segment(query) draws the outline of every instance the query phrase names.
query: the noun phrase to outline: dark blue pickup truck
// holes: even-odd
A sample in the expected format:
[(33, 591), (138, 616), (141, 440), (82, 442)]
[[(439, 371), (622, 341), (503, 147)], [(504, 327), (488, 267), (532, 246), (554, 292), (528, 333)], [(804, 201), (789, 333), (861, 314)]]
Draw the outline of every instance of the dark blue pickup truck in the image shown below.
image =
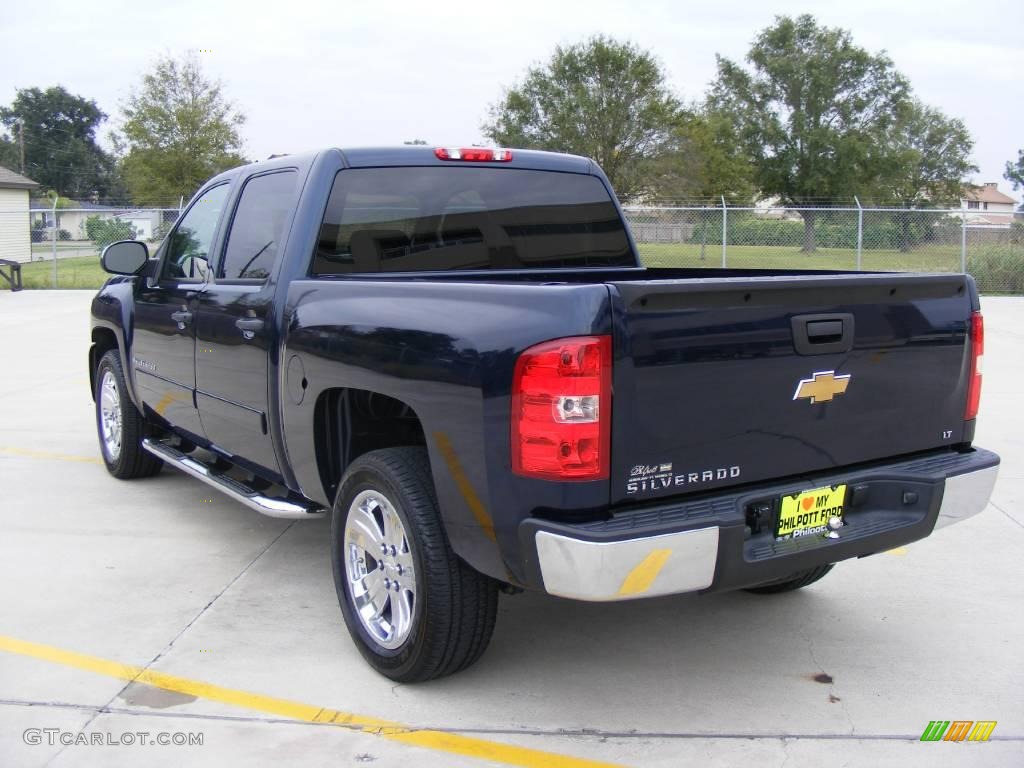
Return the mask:
[(998, 456), (972, 445), (981, 384), (983, 325), (974, 281), (964, 274), (907, 274), (644, 268), (607, 179), (593, 162), (580, 157), (518, 150), (407, 147), (325, 151), (239, 167), (205, 183), (152, 257), (141, 242), (116, 242), (101, 257), (112, 277), (93, 301), (89, 365), (103, 460), (116, 478), (144, 478), (169, 463), (266, 515), (297, 519), (330, 514), (334, 580), (347, 627), (367, 662), (392, 679), (413, 682), (456, 672), (480, 658), (493, 632), (498, 594), (528, 588), (578, 600), (603, 601), (735, 589), (775, 594), (821, 579), (837, 561), (866, 556), (917, 540), (985, 508), (997, 475)]

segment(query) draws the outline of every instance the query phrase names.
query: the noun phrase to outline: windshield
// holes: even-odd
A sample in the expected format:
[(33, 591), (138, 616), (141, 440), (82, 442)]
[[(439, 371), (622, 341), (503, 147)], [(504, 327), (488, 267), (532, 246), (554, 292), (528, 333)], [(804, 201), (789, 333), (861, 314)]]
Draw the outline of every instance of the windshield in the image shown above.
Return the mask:
[(312, 273), (319, 275), (372, 272), (588, 267), (630, 267), (636, 265), (621, 218), (604, 184), (595, 176), (534, 170), (451, 166), (447, 167), (399, 167), (343, 170), (337, 174), (320, 233)]

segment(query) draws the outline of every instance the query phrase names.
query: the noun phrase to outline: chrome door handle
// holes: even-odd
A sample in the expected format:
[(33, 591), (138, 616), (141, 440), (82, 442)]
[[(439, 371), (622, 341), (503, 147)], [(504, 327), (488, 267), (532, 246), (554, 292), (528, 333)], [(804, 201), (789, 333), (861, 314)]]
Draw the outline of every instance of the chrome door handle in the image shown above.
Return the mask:
[(176, 311), (171, 314), (171, 319), (176, 322), (179, 330), (184, 330), (187, 324), (192, 321), (193, 313), (184, 309), (180, 311)]
[(256, 332), (262, 330), (265, 324), (264, 320), (259, 318), (241, 318), (235, 321), (235, 326), (242, 331), (243, 336), (246, 340), (250, 340), (254, 338)]

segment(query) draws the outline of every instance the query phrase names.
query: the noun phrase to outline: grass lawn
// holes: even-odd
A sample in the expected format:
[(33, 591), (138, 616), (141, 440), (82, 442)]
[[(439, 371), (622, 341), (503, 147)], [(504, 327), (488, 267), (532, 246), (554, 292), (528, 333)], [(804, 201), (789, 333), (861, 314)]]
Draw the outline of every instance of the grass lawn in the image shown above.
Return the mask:
[[(76, 257), (90, 257), (99, 258), (99, 249), (90, 241), (57, 241), (56, 250), (60, 259)], [(52, 261), (53, 244), (49, 242), (33, 243), (31, 247), (32, 260)]]
[[(98, 257), (94, 256), (73, 258), (59, 258), (57, 261), (58, 289), (98, 289), (109, 276), (100, 266)], [(48, 289), (53, 287), (53, 260), (24, 263), (21, 268), (24, 289)]]
[[(727, 267), (737, 268), (786, 269), (832, 269), (853, 270), (857, 268), (855, 249), (821, 249), (812, 254), (804, 254), (796, 247), (729, 245), (727, 251)], [(960, 247), (942, 245), (911, 252), (903, 252), (896, 250), (866, 250), (862, 252), (862, 270), (930, 272), (960, 271)], [(652, 244), (638, 243), (639, 254), (645, 265), (655, 267), (721, 267), (721, 245), (707, 245), (704, 249), (704, 260), (701, 261), (701, 244)]]
[[(856, 268), (856, 252), (851, 249), (820, 249), (812, 255), (801, 253), (798, 248), (761, 246), (728, 246), (727, 266), (736, 268), (789, 269), (838, 269), (851, 270)], [(866, 270), (930, 272), (960, 271), (960, 252), (958, 246), (935, 246), (924, 250), (906, 253), (894, 250), (867, 250), (863, 252), (862, 268)], [(706, 245), (702, 262), (700, 244), (641, 244), (639, 248), (642, 261), (648, 266), (667, 267), (718, 267), (721, 263), (721, 246)], [(97, 256), (58, 258), (58, 289), (95, 289), (100, 287), (108, 276), (100, 267)], [(22, 265), (24, 288), (47, 289), (52, 287), (53, 264), (50, 259)]]

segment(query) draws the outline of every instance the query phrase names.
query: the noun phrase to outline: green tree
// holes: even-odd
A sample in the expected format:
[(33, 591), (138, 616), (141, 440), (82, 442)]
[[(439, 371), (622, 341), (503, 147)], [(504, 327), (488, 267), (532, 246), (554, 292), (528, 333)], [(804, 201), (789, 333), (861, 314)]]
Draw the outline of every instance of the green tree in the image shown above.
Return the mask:
[(60, 85), (43, 90), (36, 88), (19, 89), (11, 105), (0, 109), (0, 121), (12, 136), (0, 149), (4, 157), (2, 164), (20, 171), (20, 151), (16, 141), (19, 122), (24, 128), (25, 174), (45, 187), (72, 198), (122, 196), (123, 188), (117, 174), (114, 158), (96, 143), (96, 132), (107, 116), (94, 101), (70, 93)]
[(196, 55), (190, 54), (179, 60), (169, 57), (160, 58), (143, 78), (141, 87), (132, 93), (122, 107), (123, 125), (116, 143), (123, 154), (122, 165), (124, 177), (136, 203), (176, 203), (182, 196), (189, 198), (203, 182), (213, 175), (246, 162), (241, 153), (243, 144), (238, 132), (246, 117), (224, 96), (222, 83), (206, 78)]
[(738, 138), (733, 121), (726, 114), (702, 108), (684, 110), (679, 116), (667, 146), (660, 154), (644, 163), (652, 195), (664, 201), (704, 200), (725, 198), (730, 204), (745, 205), (752, 201), (756, 192), (754, 181), (754, 166), (748, 157), (738, 149)]
[(522, 82), (508, 89), (500, 101), (490, 106), (489, 117), (482, 127), (484, 134), (499, 145), (575, 153), (595, 159), (604, 170), (621, 200), (651, 192), (646, 163), (670, 148), (681, 105), (668, 89), (664, 72), (654, 56), (631, 43), (623, 43), (605, 36), (596, 36), (578, 44), (556, 48), (548, 63), (530, 68)]
[[(888, 168), (880, 181), (878, 194), (883, 201), (906, 209), (951, 206), (959, 201), (967, 175), (978, 170), (970, 159), (974, 141), (962, 120), (948, 117), (939, 110), (928, 106), (915, 99), (902, 108), (886, 145), (890, 160)], [(915, 227), (911, 213), (898, 212), (892, 217), (899, 230), (899, 243), (901, 250), (908, 251), (921, 239), (927, 236), (928, 230)]]
[(98, 215), (88, 216), (85, 222), (86, 236), (100, 249), (114, 242), (134, 239), (138, 235), (131, 223), (115, 218), (105, 218)]
[(1016, 190), (1020, 187), (1024, 186), (1024, 149), (1018, 151), (1018, 157), (1015, 163), (1011, 161), (1007, 161), (1004, 177), (1011, 182), (1014, 190)]
[(7, 136), (0, 134), (0, 166), (16, 171), (20, 171), (20, 166), (19, 149), (15, 141)]
[[(711, 92), (711, 105), (734, 119), (742, 146), (755, 167), (754, 179), (763, 194), (780, 197), (786, 204), (807, 205), (829, 199), (868, 196), (876, 189), (890, 162), (886, 141), (909, 98), (909, 86), (885, 54), (873, 54), (854, 45), (847, 31), (820, 26), (810, 14), (795, 18), (783, 16), (757, 36), (746, 57), (750, 70), (718, 55), (718, 75)], [(805, 222), (804, 251), (815, 251), (814, 211), (801, 211)]]
[(895, 202), (906, 207), (919, 207), (925, 205), (946, 206), (959, 201), (967, 175), (979, 169), (970, 160), (974, 142), (963, 120), (948, 117), (939, 110), (928, 106), (915, 99), (901, 109), (885, 146), (890, 159), (889, 166), (880, 179), (879, 190), (887, 202)]

